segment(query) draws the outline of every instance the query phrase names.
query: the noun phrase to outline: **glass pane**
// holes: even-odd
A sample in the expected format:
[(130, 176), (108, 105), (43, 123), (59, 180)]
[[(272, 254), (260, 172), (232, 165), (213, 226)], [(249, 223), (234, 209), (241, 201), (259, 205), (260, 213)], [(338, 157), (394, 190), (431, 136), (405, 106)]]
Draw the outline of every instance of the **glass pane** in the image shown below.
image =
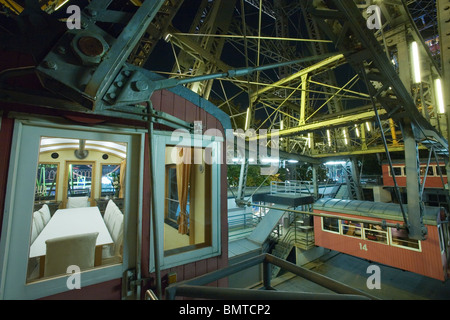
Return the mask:
[(91, 193), (92, 174), (93, 166), (90, 164), (69, 164), (69, 169), (68, 176), (69, 174), (68, 189), (68, 197), (86, 196), (90, 197)]
[[(169, 166), (166, 173), (167, 175), (168, 188), (167, 193), (167, 214), (168, 223), (171, 223), (174, 227), (178, 228), (177, 219), (180, 209), (178, 198), (177, 182), (176, 177), (176, 167), (172, 166)], [(188, 211), (188, 208), (185, 210)]]
[(402, 174), (402, 168), (400, 167), (393, 167), (393, 169), (395, 176), (401, 176)]
[[(200, 248), (211, 245), (211, 221), (212, 217), (211, 208), (211, 165), (206, 164), (204, 160), (205, 149), (197, 148), (188, 148), (166, 147), (166, 156), (165, 189), (164, 232), (164, 254), (167, 256)], [(179, 163), (176, 157), (179, 152), (190, 155), (188, 161)], [(195, 163), (191, 161), (196, 154), (197, 159), (202, 159), (200, 163)]]
[(102, 165), (101, 191), (101, 197), (119, 197), (120, 187), (120, 168), (121, 168), (120, 164), (111, 164), (107, 165)]
[(335, 218), (323, 217), (323, 229), (326, 230), (333, 232), (339, 233), (339, 219)]
[(342, 232), (342, 234), (349, 236), (360, 238), (362, 233), (361, 230), (361, 224), (359, 223), (355, 223), (351, 221), (346, 220), (341, 222)]
[(381, 226), (377, 225), (369, 224), (364, 224), (364, 235), (366, 240), (383, 243), (386, 244), (388, 243), (387, 236), (387, 232), (383, 230)]
[(420, 240), (410, 239), (406, 230), (402, 229), (398, 230), (394, 228), (391, 228), (391, 236), (392, 240), (391, 245), (396, 246), (413, 249), (420, 249)]
[(58, 164), (53, 164), (39, 163), (37, 173), (35, 195), (35, 201), (52, 200), (56, 200), (56, 191), (58, 186), (57, 183), (58, 183), (57, 179), (58, 175)]
[(425, 175), (425, 172), (427, 172), (427, 176), (431, 176), (434, 175), (433, 167), (431, 166), (428, 167), (428, 171), (426, 166), (421, 166), (420, 169), (420, 175), (423, 176)]

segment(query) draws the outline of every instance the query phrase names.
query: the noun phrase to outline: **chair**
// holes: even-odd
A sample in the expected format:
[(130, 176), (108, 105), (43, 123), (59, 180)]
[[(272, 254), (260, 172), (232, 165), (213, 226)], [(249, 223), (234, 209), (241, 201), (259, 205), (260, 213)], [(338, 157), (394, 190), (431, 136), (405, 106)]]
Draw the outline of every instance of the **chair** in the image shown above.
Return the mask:
[(111, 220), (112, 229), (111, 229), (110, 233), (114, 243), (112, 245), (108, 245), (103, 247), (102, 255), (102, 259), (106, 259), (114, 257), (120, 258), (122, 254), (123, 238), (123, 232), (124, 216), (119, 210), (114, 213), (110, 220)]
[(37, 237), (38, 236), (38, 232), (36, 224), (34, 217), (32, 221), (32, 226), (31, 239), (30, 244), (32, 244)]
[(90, 204), (88, 196), (84, 196), (82, 197), (68, 197), (66, 208), (73, 208), (90, 207)]
[(103, 215), (104, 220), (109, 232), (111, 233), (111, 222), (115, 213), (116, 210), (118, 210), (118, 208), (116, 204), (111, 200), (109, 200), (107, 206), (106, 205), (104, 216)]
[(46, 205), (45, 203), (39, 211), (41, 215), (42, 221), (43, 219), (44, 226), (49, 222), (51, 218), (50, 211), (50, 210), (47, 204)]
[(96, 241), (98, 236), (98, 232), (84, 234), (57, 238), (46, 240), (46, 252), (44, 276), (50, 276), (66, 274), (68, 266), (75, 265), (77, 266), (82, 270), (94, 267)]
[(39, 211), (35, 211), (33, 214), (33, 220), (36, 226), (37, 235), (39, 235), (42, 231), (44, 227), (44, 223), (42, 219), (42, 217)]

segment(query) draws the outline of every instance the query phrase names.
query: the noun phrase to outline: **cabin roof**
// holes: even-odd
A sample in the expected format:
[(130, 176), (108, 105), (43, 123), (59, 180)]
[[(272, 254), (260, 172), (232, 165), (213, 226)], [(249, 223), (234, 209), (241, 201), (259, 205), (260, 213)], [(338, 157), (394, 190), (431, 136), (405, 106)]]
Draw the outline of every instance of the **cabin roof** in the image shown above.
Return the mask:
[[(354, 200), (327, 198), (322, 198), (315, 202), (313, 206), (313, 210), (321, 210), (353, 215), (357, 216), (382, 219), (386, 220), (403, 221), (403, 215), (399, 204)], [(423, 220), (426, 225), (436, 225), (440, 218), (442, 208), (438, 207), (429, 207), (425, 207), (424, 219)], [(404, 206), (406, 215), (408, 213), (407, 206)]]

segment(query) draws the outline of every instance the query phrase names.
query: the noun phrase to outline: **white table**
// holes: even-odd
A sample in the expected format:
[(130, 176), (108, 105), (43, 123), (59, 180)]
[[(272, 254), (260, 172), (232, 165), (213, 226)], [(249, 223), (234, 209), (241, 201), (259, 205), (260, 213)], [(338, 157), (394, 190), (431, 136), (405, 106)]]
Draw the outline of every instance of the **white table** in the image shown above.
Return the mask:
[(96, 245), (95, 265), (100, 265), (101, 263), (102, 245), (113, 244), (113, 240), (111, 237), (99, 210), (98, 207), (84, 207), (82, 208), (58, 209), (48, 223), (32, 244), (30, 248), (29, 258), (37, 257), (41, 257), (41, 270), (43, 271), (44, 258), (46, 254), (46, 240), (61, 237), (95, 232), (99, 233), (97, 238)]

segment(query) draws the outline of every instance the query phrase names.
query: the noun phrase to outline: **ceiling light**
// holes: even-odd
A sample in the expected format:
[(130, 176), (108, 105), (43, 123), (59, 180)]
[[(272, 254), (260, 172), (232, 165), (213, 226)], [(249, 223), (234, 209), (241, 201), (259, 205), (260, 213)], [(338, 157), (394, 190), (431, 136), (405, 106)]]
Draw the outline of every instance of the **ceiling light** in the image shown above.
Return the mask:
[(438, 109), (441, 114), (445, 113), (445, 106), (443, 94), (442, 84), (441, 79), (437, 79), (435, 82), (435, 87), (437, 99)]
[(421, 74), (420, 61), (419, 48), (417, 42), (413, 42), (412, 45), (412, 55), (413, 61), (414, 79), (414, 83), (421, 83)]

